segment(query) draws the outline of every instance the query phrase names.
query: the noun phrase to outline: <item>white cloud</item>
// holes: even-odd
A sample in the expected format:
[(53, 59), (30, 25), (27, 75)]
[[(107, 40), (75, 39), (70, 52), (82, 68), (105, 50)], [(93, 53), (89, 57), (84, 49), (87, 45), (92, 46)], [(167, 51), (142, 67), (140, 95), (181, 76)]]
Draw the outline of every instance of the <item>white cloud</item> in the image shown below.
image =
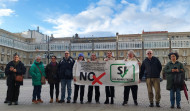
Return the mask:
[(7, 16), (11, 16), (15, 11), (9, 8), (7, 8), (7, 5), (10, 3), (14, 2), (18, 2), (18, 0), (0, 0), (0, 26), (3, 22), (4, 17), (3, 19), (3, 17)]
[(151, 0), (139, 0), (141, 3), (140, 2), (141, 6), (141, 11), (145, 12), (146, 11), (147, 11), (149, 4), (150, 6)]
[(13, 12), (14, 14), (14, 11), (10, 9), (0, 9), (0, 17), (5, 16), (10, 16)]
[(142, 30), (149, 31), (160, 31), (164, 30), (173, 31), (190, 31), (190, 12), (187, 10), (190, 10), (189, 1), (182, 0), (178, 1), (173, 1), (175, 2), (170, 1), (169, 4), (164, 2), (159, 2), (153, 6), (151, 6), (153, 1), (149, 0), (139, 1), (139, 3), (128, 2), (125, 0), (121, 0), (119, 3), (114, 0), (101, 0), (95, 4), (92, 4), (83, 11), (75, 15), (67, 14), (63, 14), (56, 18), (52, 17), (45, 20), (49, 23), (54, 24), (54, 31), (46, 30), (49, 34), (53, 33), (57, 37), (62, 37), (71, 36), (77, 33), (83, 36), (109, 36), (113, 35), (117, 32), (124, 34), (133, 33), (141, 33)]
[(130, 4), (125, 0), (121, 0), (121, 3), (124, 4)]

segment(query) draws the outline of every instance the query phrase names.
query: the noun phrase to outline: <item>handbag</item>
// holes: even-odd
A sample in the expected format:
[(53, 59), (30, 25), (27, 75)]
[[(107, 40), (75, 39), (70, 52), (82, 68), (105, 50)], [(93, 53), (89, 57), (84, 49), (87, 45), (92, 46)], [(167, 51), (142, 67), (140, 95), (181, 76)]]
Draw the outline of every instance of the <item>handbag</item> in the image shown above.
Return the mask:
[(183, 72), (178, 72), (180, 73), (176, 73), (175, 72), (173, 81), (174, 83), (174, 87), (176, 88), (180, 88), (183, 84), (183, 80), (184, 82), (183, 77)]
[(41, 83), (42, 85), (46, 84), (45, 77), (43, 76), (41, 71), (39, 67), (36, 65), (38, 68), (40, 72), (41, 76)]
[(24, 81), (23, 80), (23, 75), (16, 75), (15, 77), (15, 81), (20, 82)]

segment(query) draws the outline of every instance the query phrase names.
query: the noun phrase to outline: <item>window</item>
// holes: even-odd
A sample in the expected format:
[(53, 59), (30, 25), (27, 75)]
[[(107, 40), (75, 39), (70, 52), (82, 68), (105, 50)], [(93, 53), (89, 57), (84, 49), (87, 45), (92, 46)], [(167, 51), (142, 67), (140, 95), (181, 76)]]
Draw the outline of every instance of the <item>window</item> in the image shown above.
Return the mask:
[(88, 53), (88, 57), (90, 57), (91, 53), (89, 51)]
[(34, 62), (30, 61), (30, 65), (31, 64)]
[(96, 52), (96, 56), (99, 57), (99, 52)]
[(4, 47), (3, 49), (2, 47), (2, 53), (6, 52), (5, 51)]
[(61, 58), (61, 54), (60, 51), (57, 55), (57, 58)]
[(73, 53), (73, 57), (76, 57), (76, 53), (74, 51)]
[(187, 56), (187, 50), (183, 50), (183, 56)]
[(140, 52), (136, 52), (136, 56), (139, 57), (140, 56)]
[(43, 63), (46, 64), (46, 60), (45, 59)]
[(4, 55), (1, 55), (1, 61), (4, 61)]
[(107, 56), (107, 52), (104, 52), (104, 57), (106, 57)]
[(30, 53), (29, 59), (30, 58), (34, 57), (33, 56), (33, 53)]
[(122, 52), (120, 52), (120, 57), (124, 57), (124, 53)]

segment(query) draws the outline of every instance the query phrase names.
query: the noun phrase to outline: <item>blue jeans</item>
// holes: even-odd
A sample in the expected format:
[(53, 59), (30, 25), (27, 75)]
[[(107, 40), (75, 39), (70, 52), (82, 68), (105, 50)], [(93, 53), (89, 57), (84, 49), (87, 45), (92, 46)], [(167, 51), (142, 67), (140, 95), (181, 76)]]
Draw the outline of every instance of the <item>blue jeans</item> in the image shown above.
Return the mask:
[(33, 91), (33, 100), (37, 100), (36, 99), (37, 96), (37, 99), (41, 99), (41, 90), (42, 86), (40, 85), (35, 85)]
[(61, 79), (61, 100), (64, 100), (65, 99), (65, 95), (66, 87), (67, 85), (67, 91), (68, 95), (67, 100), (70, 101), (71, 99), (72, 88), (71, 87), (72, 79)]
[(177, 106), (180, 106), (181, 97), (181, 93), (179, 88), (177, 88), (176, 91), (172, 89), (170, 91), (170, 97), (171, 105), (174, 106), (175, 104), (175, 91), (176, 93), (176, 100)]

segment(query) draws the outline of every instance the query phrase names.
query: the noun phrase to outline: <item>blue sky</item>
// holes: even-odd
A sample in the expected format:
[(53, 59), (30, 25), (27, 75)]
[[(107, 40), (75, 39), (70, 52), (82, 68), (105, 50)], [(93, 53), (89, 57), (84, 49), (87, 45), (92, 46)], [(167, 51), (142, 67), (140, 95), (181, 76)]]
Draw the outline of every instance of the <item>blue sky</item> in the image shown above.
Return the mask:
[(49, 35), (54, 33), (54, 37), (68, 37), (72, 36), (76, 33), (78, 33), (80, 37), (114, 36), (117, 31), (120, 34), (125, 34), (142, 33), (142, 30), (147, 31), (160, 31), (179, 32), (190, 31), (190, 0), (0, 0), (0, 28), (14, 33), (19, 32), (27, 31), (28, 29), (35, 30), (38, 25), (42, 33)]

